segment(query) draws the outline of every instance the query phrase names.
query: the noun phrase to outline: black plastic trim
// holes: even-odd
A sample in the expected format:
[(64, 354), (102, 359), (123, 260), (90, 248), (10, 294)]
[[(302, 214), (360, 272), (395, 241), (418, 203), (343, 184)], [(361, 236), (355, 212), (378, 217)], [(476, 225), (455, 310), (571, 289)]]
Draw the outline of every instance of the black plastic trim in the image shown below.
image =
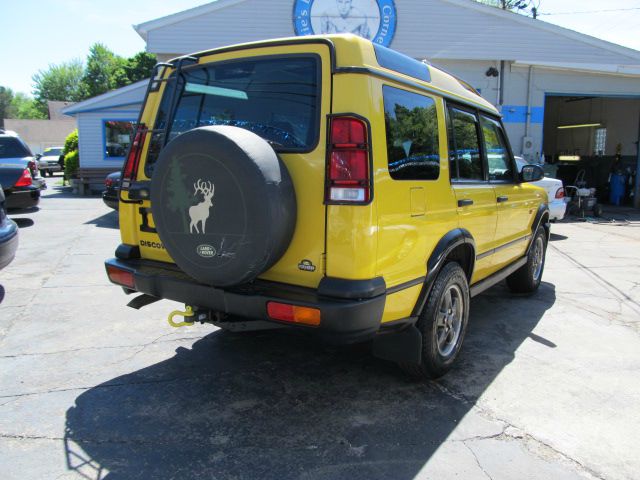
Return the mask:
[(319, 296), (347, 299), (364, 299), (373, 298), (385, 294), (386, 290), (386, 285), (384, 279), (380, 277), (364, 280), (353, 280), (324, 276), (320, 282), (317, 291)]
[(389, 295), (412, 287), (421, 284), (425, 282), (426, 276), (422, 276), (413, 280), (408, 281), (397, 285), (392, 287), (387, 288), (386, 293)]
[(470, 296), (473, 297), (491, 287), (504, 279), (523, 266), (527, 262), (528, 256), (526, 255), (516, 261), (486, 278), (474, 284), (470, 288)]
[(130, 245), (126, 244), (120, 244), (117, 248), (115, 254), (117, 259), (125, 260), (138, 259), (141, 257), (140, 250), (139, 246)]
[(435, 280), (440, 270), (444, 265), (448, 255), (458, 246), (466, 244), (472, 248), (472, 254), (470, 257), (470, 265), (462, 266), (466, 271), (469, 283), (473, 274), (475, 263), (475, 255), (476, 247), (472, 236), (468, 230), (462, 228), (458, 228), (450, 231), (438, 242), (427, 262), (427, 274), (421, 291), (411, 316), (417, 317), (421, 314)]
[[(372, 339), (380, 328), (386, 297), (383, 289), (380, 295), (370, 298), (359, 299), (335, 298), (320, 296), (314, 289), (258, 280), (252, 283), (224, 289), (198, 283), (176, 267), (167, 263), (142, 260), (124, 260), (113, 258), (106, 261), (104, 265), (131, 272), (134, 277), (135, 291), (155, 297), (177, 301), (201, 310), (208, 310), (245, 318), (268, 321), (311, 332), (335, 343), (353, 343)], [(274, 301), (321, 309), (321, 324), (317, 327), (298, 325), (280, 322), (268, 317), (265, 304), (270, 301)]]
[(532, 235), (528, 234), (524, 236), (510, 241), (495, 248), (482, 253), (476, 256), (476, 261), (486, 257), (496, 253), (517, 243), (531, 240)]
[[(531, 230), (532, 232), (532, 240), (541, 224), (545, 229), (548, 243), (550, 237), (549, 210), (547, 203), (543, 203), (539, 206), (534, 219)], [(533, 243), (534, 242), (530, 242), (527, 252), (528, 253)]]

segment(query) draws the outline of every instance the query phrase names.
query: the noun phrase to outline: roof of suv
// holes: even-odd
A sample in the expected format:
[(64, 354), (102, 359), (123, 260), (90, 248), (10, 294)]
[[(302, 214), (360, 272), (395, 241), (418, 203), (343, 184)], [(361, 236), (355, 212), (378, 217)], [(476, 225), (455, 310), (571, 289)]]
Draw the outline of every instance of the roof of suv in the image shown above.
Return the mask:
[(337, 34), (333, 35), (317, 35), (282, 38), (234, 45), (200, 52), (190, 55), (199, 59), (204, 57), (205, 62), (211, 60), (206, 57), (220, 53), (235, 50), (242, 50), (259, 47), (276, 46), (310, 43), (327, 43), (333, 52), (333, 62), (332, 69), (334, 73), (367, 73), (385, 78), (392, 78), (421, 89), (478, 107), (495, 115), (500, 115), (493, 105), (480, 96), (474, 88), (462, 80), (424, 61), (419, 61), (391, 49), (386, 48), (353, 34)]

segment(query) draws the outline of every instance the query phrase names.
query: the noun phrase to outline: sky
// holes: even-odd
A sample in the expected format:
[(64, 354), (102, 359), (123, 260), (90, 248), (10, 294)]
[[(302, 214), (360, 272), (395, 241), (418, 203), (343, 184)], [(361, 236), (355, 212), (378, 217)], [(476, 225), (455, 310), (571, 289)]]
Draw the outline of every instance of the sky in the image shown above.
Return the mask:
[[(91, 45), (100, 41), (117, 54), (127, 57), (145, 49), (145, 43), (131, 26), (207, 3), (205, 0), (0, 0), (0, 85), (9, 87), (15, 91), (32, 94), (32, 75), (51, 64), (57, 64), (77, 58), (84, 60)], [(640, 0), (535, 0), (540, 2), (540, 19), (621, 45), (640, 50)]]

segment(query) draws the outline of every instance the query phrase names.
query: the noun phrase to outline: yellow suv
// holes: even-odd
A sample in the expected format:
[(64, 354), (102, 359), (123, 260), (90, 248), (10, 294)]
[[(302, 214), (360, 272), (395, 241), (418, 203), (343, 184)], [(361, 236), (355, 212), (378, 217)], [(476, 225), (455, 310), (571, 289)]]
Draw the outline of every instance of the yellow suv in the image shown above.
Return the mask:
[(353, 35), (330, 35), (271, 40), (200, 52), (157, 65), (149, 85), (134, 140), (123, 169), (120, 203), (121, 244), (106, 265), (109, 278), (128, 293), (141, 292), (129, 305), (137, 309), (163, 297), (186, 304), (185, 323), (208, 322), (227, 330), (240, 331), (288, 326), (314, 332), (331, 341), (346, 343), (373, 340), (373, 354), (397, 362), (418, 375), (436, 377), (446, 373), (459, 353), (468, 321), (470, 298), (504, 278), (513, 292), (534, 292), (540, 283), (549, 233), (547, 201), (545, 190), (527, 184), (543, 177), (541, 168), (530, 164), (518, 171), (498, 112), (466, 83), (432, 66)]

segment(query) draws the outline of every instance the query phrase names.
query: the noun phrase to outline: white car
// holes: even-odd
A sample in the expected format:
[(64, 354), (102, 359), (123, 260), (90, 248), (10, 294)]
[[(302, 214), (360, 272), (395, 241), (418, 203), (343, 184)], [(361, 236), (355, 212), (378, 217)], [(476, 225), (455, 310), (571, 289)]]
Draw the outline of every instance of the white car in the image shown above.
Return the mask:
[[(544, 179), (532, 183), (532, 184), (543, 188), (547, 191), (549, 202), (550, 220), (563, 220), (566, 210), (565, 189), (561, 180), (544, 176)], [(523, 166), (528, 163), (521, 157), (515, 157), (517, 165), (519, 171), (521, 171)]]
[(65, 147), (50, 147), (45, 149), (42, 155), (37, 159), (38, 168), (42, 176), (46, 176), (47, 172), (48, 172), (50, 176), (53, 176), (53, 172), (62, 171), (61, 166), (59, 162), (59, 158), (63, 151)]

